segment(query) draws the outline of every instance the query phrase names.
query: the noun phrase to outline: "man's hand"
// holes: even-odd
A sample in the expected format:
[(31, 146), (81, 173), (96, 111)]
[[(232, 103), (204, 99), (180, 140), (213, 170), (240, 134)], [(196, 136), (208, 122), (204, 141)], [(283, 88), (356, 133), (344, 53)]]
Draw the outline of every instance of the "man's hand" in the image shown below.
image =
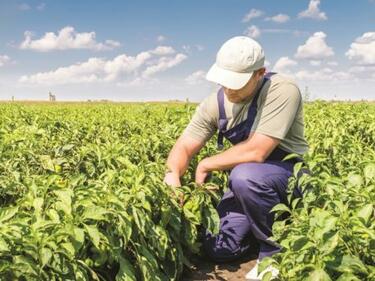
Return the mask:
[(174, 172), (167, 172), (165, 175), (163, 182), (172, 187), (180, 187), (181, 185), (180, 179), (178, 174)]
[(200, 185), (204, 183), (206, 179), (209, 174), (210, 171), (206, 168), (205, 163), (205, 159), (203, 159), (198, 165), (196, 169), (195, 178), (195, 182)]

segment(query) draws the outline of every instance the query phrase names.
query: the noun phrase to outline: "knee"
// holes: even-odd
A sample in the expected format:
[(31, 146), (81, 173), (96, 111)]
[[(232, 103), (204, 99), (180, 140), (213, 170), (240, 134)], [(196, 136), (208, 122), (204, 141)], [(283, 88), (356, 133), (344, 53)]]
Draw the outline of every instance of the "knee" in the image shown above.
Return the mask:
[(243, 195), (244, 192), (255, 191), (258, 189), (255, 187), (263, 183), (263, 176), (261, 171), (257, 167), (256, 163), (243, 163), (245, 164), (240, 164), (234, 167), (231, 172), (229, 178), (229, 183), (231, 188), (233, 192), (237, 197)]

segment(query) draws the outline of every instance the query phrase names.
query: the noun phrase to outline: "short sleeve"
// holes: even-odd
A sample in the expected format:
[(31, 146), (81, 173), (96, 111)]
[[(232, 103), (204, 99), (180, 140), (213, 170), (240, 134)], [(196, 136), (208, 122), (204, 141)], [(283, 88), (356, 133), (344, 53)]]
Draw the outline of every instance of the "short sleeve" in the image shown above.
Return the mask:
[(271, 87), (265, 98), (263, 105), (258, 109), (259, 118), (255, 128), (252, 128), (253, 131), (283, 140), (286, 136), (289, 130), (295, 121), (298, 110), (300, 110), (302, 99), (301, 94), (297, 86), (292, 83), (279, 83)]
[(211, 95), (202, 101), (197, 108), (191, 120), (185, 129), (182, 135), (188, 135), (195, 139), (206, 142), (214, 135), (217, 130), (218, 109), (217, 108), (216, 93)]

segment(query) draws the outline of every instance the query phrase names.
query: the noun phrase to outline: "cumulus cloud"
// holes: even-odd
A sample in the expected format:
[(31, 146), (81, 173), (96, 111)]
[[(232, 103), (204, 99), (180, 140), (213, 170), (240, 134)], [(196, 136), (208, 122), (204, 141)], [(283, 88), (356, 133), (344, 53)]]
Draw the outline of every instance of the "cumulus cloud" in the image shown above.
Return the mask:
[(174, 56), (176, 57), (161, 57), (156, 64), (149, 66), (143, 71), (142, 76), (142, 77), (146, 78), (159, 72), (161, 72), (173, 67), (179, 64), (187, 58), (188, 57), (184, 54), (179, 53)]
[(197, 44), (193, 45), (183, 45), (182, 48), (186, 53), (190, 54), (194, 51), (196, 50), (198, 51), (202, 51), (204, 50), (204, 46)]
[(6, 64), (10, 61), (10, 57), (6, 55), (0, 55), (0, 67), (5, 65)]
[(257, 38), (261, 35), (261, 31), (260, 30), (257, 26), (253, 25), (249, 27), (244, 31), (244, 35), (248, 36), (252, 38)]
[(290, 17), (288, 15), (284, 14), (279, 14), (272, 17), (268, 17), (264, 19), (267, 21), (272, 21), (278, 23), (284, 23), (290, 20)]
[(251, 9), (244, 17), (242, 20), (242, 22), (248, 22), (253, 19), (261, 16), (265, 13), (264, 12), (260, 10), (255, 9)]
[(335, 61), (330, 61), (326, 63), (329, 65), (332, 66), (338, 66), (338, 63)]
[(351, 45), (350, 48), (345, 54), (348, 58), (358, 64), (367, 65), (375, 64), (375, 32), (367, 32), (362, 35), (362, 36), (357, 38)]
[(308, 63), (310, 63), (310, 65), (315, 66), (320, 66), (322, 62), (323, 61), (317, 60), (312, 60)]
[(303, 70), (298, 71), (295, 75), (296, 78), (301, 80), (308, 81), (335, 81), (352, 80), (356, 78), (349, 72), (338, 71), (334, 71), (330, 68), (323, 68), (323, 69), (315, 71)]
[(305, 44), (298, 47), (297, 52), (295, 55), (296, 58), (303, 59), (319, 60), (325, 58), (329, 57), (334, 55), (333, 49), (326, 44), (325, 40), (327, 36), (324, 32), (317, 32), (312, 35), (312, 36), (308, 38)]
[(308, 9), (303, 11), (298, 14), (298, 18), (309, 18), (317, 20), (327, 20), (327, 17), (325, 13), (320, 11), (319, 7), (320, 3), (320, 0), (310, 0), (309, 4)]
[(103, 43), (97, 42), (96, 39), (96, 32), (87, 32), (79, 33), (75, 31), (74, 27), (68, 26), (63, 28), (56, 34), (53, 32), (47, 32), (44, 36), (39, 39), (33, 40), (32, 37), (33, 34), (29, 31), (24, 32), (25, 37), (24, 41), (20, 44), (19, 49), (28, 49), (42, 52), (46, 52), (56, 50), (79, 49), (89, 49), (99, 51), (105, 50), (109, 50), (120, 46), (119, 42), (112, 40), (107, 40)]
[(185, 78), (185, 80), (188, 84), (192, 85), (196, 85), (202, 83), (204, 81), (205, 81), (206, 72), (202, 70), (199, 70), (194, 72)]
[(47, 72), (41, 72), (34, 74), (20, 77), (19, 82), (23, 83), (52, 85), (61, 84), (100, 82), (116, 82), (137, 81), (144, 79), (173, 67), (179, 64), (187, 58), (185, 54), (178, 53), (174, 55), (175, 51), (172, 47), (164, 46), (160, 46), (154, 49), (142, 52), (134, 56), (123, 54), (116, 57), (111, 60), (93, 57), (84, 62), (77, 63), (66, 67), (61, 67), (55, 70)]
[(275, 72), (285, 73), (289, 73), (289, 68), (298, 64), (297, 62), (293, 60), (286, 56), (287, 57), (280, 57), (275, 64), (272, 70)]

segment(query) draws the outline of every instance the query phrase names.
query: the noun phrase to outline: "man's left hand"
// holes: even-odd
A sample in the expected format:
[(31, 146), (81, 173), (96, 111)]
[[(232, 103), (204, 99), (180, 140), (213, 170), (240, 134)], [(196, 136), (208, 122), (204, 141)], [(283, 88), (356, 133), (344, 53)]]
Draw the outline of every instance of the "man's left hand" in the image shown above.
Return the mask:
[(204, 183), (206, 179), (209, 174), (210, 171), (206, 168), (205, 163), (205, 159), (201, 160), (203, 161), (200, 161), (196, 169), (195, 178), (195, 182), (200, 185)]

